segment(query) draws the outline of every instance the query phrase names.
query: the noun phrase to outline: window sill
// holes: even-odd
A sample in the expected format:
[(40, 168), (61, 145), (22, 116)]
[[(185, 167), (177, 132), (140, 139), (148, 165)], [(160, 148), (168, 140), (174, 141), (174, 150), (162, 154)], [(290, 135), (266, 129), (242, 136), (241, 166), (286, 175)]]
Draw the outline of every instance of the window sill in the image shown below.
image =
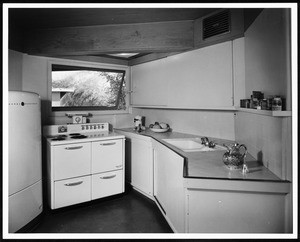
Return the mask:
[(129, 112), (128, 108), (125, 110), (115, 110), (99, 111), (93, 110), (95, 111), (52, 111), (49, 116), (52, 117), (67, 117), (71, 118), (73, 114), (74, 115), (80, 115), (85, 116), (89, 118), (96, 117), (94, 116), (109, 115), (128, 114), (129, 114)]

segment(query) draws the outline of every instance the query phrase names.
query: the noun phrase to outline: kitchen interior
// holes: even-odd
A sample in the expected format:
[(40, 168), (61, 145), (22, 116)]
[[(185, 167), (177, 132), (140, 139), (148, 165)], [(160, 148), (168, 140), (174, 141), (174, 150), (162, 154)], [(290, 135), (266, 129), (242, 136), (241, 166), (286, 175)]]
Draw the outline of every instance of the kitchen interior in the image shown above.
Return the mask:
[[(8, 238), (72, 238), (101, 238), (107, 236), (122, 238), (157, 236), (163, 238), (232, 238), (297, 238), (297, 233), (297, 100), (297, 61), (291, 53), (298, 53), (295, 39), (297, 4), (274, 5), (236, 4), (231, 6), (219, 4), (168, 5), (149, 7), (125, 5), (104, 7), (98, 4), (90, 8), (79, 6), (66, 8), (43, 6), (5, 5), (8, 38), (6, 49), (7, 59), (3, 66), (8, 82), (4, 84), (4, 111), (8, 113), (3, 132), (7, 147), (3, 172), (3, 200), (8, 209), (3, 209), (3, 233)], [(131, 225), (137, 222), (138, 230), (127, 224), (127, 230), (118, 231), (121, 218), (109, 209), (119, 210)], [(80, 84), (84, 70), (94, 74), (85, 84)], [(70, 80), (56, 73), (76, 73), (73, 87)], [(76, 219), (76, 230), (67, 231), (69, 221), (65, 217)], [(68, 221), (60, 229), (50, 231), (57, 221)], [(91, 225), (85, 223), (89, 216), (95, 216)], [(104, 101), (93, 101), (100, 92)], [(96, 75), (103, 85), (98, 87), (94, 80)], [(100, 218), (106, 214), (115, 214), (109, 218)], [(95, 207), (102, 213), (97, 216)], [(79, 103), (84, 94), (86, 99)]]

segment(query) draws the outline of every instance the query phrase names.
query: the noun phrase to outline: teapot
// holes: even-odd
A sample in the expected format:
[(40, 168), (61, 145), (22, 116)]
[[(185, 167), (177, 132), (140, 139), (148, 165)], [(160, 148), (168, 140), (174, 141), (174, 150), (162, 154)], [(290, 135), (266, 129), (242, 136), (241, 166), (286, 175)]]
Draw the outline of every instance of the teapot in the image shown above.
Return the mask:
[[(239, 145), (238, 143), (233, 143), (235, 144), (231, 145), (228, 146), (224, 144), (224, 145), (227, 149), (223, 156), (223, 161), (226, 166), (230, 169), (232, 170), (237, 169), (241, 169), (244, 163), (244, 159), (245, 159), (247, 153), (247, 149), (245, 145), (243, 144)], [(244, 153), (241, 153), (241, 148), (245, 149), (244, 150)]]

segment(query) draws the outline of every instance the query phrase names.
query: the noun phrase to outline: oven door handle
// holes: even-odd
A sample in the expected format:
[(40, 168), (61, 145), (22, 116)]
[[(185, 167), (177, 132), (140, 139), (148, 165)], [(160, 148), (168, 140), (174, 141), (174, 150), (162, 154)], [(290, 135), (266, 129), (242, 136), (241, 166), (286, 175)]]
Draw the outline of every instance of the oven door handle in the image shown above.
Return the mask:
[(100, 143), (100, 145), (104, 146), (115, 145), (116, 143), (117, 142), (112, 142), (110, 143)]
[(83, 148), (83, 146), (76, 146), (74, 147), (67, 147), (64, 149), (69, 150), (74, 150)]
[(112, 176), (108, 176), (100, 177), (100, 179), (110, 179), (116, 177), (116, 175), (110, 175)]
[(83, 181), (78, 181), (80, 182), (69, 183), (63, 184), (66, 186), (75, 186), (79, 185), (83, 183)]

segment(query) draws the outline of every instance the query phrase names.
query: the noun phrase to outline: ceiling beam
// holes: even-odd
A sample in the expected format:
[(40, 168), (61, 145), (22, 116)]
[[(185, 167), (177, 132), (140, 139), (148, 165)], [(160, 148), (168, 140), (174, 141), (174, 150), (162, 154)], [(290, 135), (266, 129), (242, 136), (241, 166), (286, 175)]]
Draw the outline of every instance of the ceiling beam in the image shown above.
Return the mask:
[(91, 62), (101, 63), (110, 64), (123, 65), (127, 66), (129, 65), (129, 61), (124, 59), (125, 60), (121, 59), (113, 58), (98, 56), (77, 56), (71, 55), (73, 56), (57, 56), (56, 58), (68, 59), (75, 60)]
[(108, 25), (102, 26), (75, 27), (33, 30), (28, 32), (26, 37), (25, 50), (28, 54), (47, 56), (74, 55), (95, 55), (105, 53), (132, 52), (142, 53), (145, 52), (170, 52), (186, 50), (194, 47), (193, 26), (193, 21), (177, 21), (175, 22), (143, 23), (139, 24)]

